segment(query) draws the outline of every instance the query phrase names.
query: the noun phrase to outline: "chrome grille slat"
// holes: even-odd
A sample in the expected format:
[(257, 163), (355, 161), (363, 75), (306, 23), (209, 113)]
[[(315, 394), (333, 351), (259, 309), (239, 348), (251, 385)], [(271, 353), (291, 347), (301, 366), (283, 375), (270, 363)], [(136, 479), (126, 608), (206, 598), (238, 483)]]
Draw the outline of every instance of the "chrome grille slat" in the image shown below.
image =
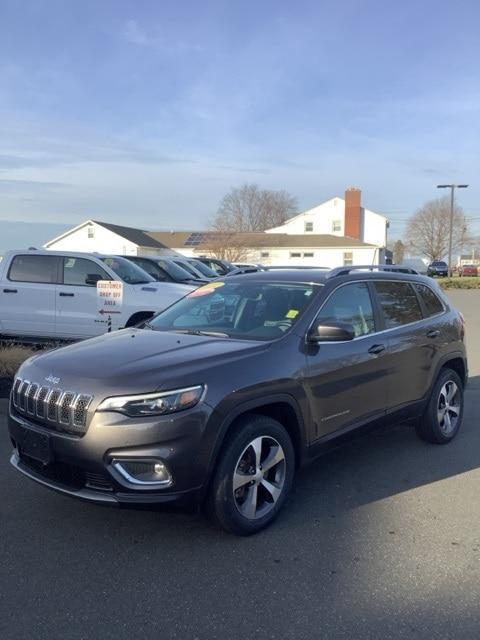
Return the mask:
[(23, 379), (20, 378), (16, 378), (12, 389), (12, 401), (13, 404), (17, 409), (18, 405), (18, 392)]
[(46, 416), (48, 421), (53, 422), (58, 422), (58, 402), (62, 392), (61, 389), (55, 388), (50, 391), (50, 392), (46, 400)]
[(18, 377), (14, 382), (11, 394), (11, 402), (16, 411), (27, 416), (31, 416), (48, 428), (66, 431), (80, 436), (86, 434), (87, 427), (88, 410), (93, 399), (93, 396), (72, 391), (65, 391), (57, 387), (53, 388)]
[(18, 404), (18, 408), (23, 411), (26, 411), (26, 393), (31, 381), (23, 380), (19, 386), (17, 400)]
[(74, 427), (82, 429), (86, 427), (87, 412), (90, 404), (92, 400), (92, 396), (84, 394), (77, 395), (77, 397), (72, 408), (72, 423)]
[(76, 394), (72, 392), (64, 392), (60, 398), (58, 402), (58, 420), (60, 424), (65, 425), (70, 425), (71, 421), (71, 408)]
[(35, 409), (36, 395), (39, 389), (39, 385), (35, 383), (31, 383), (28, 389), (26, 396), (26, 410), (29, 415), (35, 415)]
[(41, 386), (39, 389), (36, 400), (36, 416), (39, 418), (44, 419), (46, 414), (45, 413), (45, 400), (50, 391), (50, 388), (46, 386)]

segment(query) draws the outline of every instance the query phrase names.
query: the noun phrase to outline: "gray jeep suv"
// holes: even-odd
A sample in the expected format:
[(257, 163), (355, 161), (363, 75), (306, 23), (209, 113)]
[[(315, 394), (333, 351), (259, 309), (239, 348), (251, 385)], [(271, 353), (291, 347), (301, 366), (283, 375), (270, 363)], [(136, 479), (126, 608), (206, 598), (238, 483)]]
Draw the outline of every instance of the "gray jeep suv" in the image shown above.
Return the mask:
[(421, 276), (377, 270), (363, 271), (351, 267), (328, 271), (289, 270), (265, 271), (214, 281), (192, 292), (140, 328), (126, 329), (29, 358), (19, 371), (11, 393), (9, 429), (14, 450), (10, 461), (20, 472), (47, 487), (94, 502), (119, 504), (176, 502), (202, 504), (218, 523), (241, 536), (259, 531), (273, 520), (287, 499), (296, 469), (316, 457), (331, 441), (369, 423), (414, 421), (420, 438), (443, 445), (456, 436), (462, 422), (463, 392), (467, 377), (463, 319), (432, 280)]

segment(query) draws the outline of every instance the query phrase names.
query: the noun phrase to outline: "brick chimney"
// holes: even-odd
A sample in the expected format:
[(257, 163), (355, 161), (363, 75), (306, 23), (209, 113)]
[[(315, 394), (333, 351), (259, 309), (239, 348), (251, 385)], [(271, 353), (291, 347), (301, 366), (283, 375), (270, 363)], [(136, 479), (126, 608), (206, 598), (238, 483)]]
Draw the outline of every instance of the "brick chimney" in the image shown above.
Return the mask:
[(345, 209), (344, 234), (349, 237), (361, 240), (362, 230), (362, 219), (361, 196), (361, 190), (354, 187), (350, 187), (345, 192)]

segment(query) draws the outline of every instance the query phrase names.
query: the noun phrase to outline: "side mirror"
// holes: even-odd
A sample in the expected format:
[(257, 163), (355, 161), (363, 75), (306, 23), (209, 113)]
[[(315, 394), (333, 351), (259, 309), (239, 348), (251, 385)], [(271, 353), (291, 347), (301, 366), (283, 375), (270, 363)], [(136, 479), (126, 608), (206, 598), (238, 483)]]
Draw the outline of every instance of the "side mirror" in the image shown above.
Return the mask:
[(330, 321), (332, 322), (324, 323), (320, 322), (313, 325), (308, 334), (307, 341), (313, 343), (324, 342), (334, 342), (349, 341), (355, 339), (355, 331), (353, 326), (351, 323)]
[(103, 279), (101, 275), (99, 274), (88, 274), (85, 279), (85, 284), (91, 286), (96, 286), (97, 282)]

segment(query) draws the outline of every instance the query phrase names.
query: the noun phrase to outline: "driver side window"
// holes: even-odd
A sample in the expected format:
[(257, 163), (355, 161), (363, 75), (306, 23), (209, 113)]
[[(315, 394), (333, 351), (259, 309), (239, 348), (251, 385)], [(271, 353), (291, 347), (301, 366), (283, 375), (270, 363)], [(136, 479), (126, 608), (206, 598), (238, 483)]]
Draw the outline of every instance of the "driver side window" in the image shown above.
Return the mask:
[(331, 295), (320, 311), (317, 317), (317, 322), (323, 324), (328, 324), (332, 322), (343, 322), (351, 324), (357, 337), (375, 332), (375, 325), (373, 308), (368, 288), (365, 283), (352, 283), (340, 287)]
[(91, 284), (87, 285), (87, 277), (94, 275), (99, 276), (101, 280), (111, 280), (110, 276), (98, 265), (94, 262), (84, 258), (68, 257), (64, 257), (63, 284), (67, 285), (86, 286), (96, 286)]

